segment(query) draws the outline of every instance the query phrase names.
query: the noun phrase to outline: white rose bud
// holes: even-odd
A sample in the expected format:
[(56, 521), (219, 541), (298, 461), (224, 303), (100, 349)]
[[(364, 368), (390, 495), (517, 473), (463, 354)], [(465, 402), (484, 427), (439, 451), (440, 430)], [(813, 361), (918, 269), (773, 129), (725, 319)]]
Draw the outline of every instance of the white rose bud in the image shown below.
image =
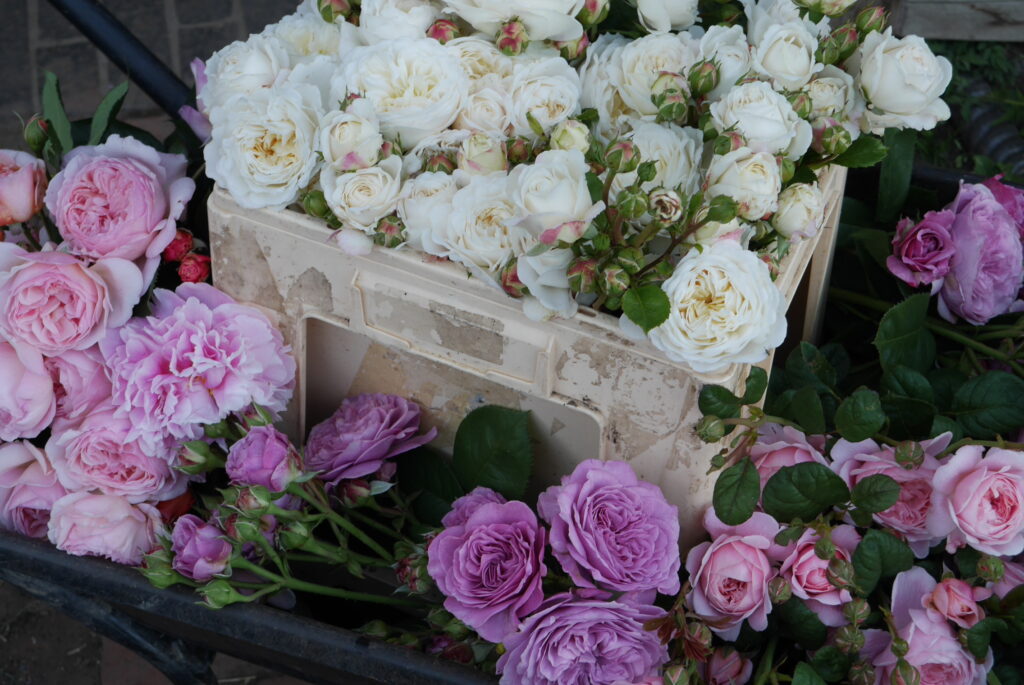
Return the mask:
[(338, 173), (330, 166), (321, 171), (320, 181), (328, 205), (345, 227), (361, 230), (369, 234), (374, 231), (377, 221), (394, 211), (398, 201), (401, 187), (401, 177), (402, 160), (396, 156), (389, 156), (376, 166), (349, 172)]
[(809, 123), (799, 117), (787, 99), (775, 91), (765, 82), (755, 81), (736, 86), (720, 100), (712, 104), (710, 109), (714, 126), (720, 132), (734, 130), (743, 136), (750, 148), (757, 151), (783, 155), (792, 160), (800, 159), (810, 146), (812, 139), (812, 129)]
[(384, 142), (376, 116), (370, 104), (364, 99), (355, 99), (345, 111), (337, 110), (330, 112), (321, 120), (319, 137), (317, 150), (322, 154), (326, 163), (339, 171), (350, 171), (375, 165), (379, 159), (381, 148)]
[(552, 148), (560, 150), (578, 150), (584, 153), (588, 151), (591, 143), (589, 127), (579, 121), (571, 119), (558, 124), (551, 133), (550, 142)]
[(636, 6), (641, 24), (650, 31), (657, 32), (678, 31), (688, 28), (696, 22), (698, 10), (698, 0), (632, 0), (631, 4)]
[(621, 51), (621, 72), (615, 84), (617, 91), (625, 104), (634, 111), (651, 118), (658, 114), (658, 107), (652, 100), (653, 86), (664, 71), (684, 75), (699, 59), (699, 42), (687, 33), (657, 33), (645, 36), (626, 44)]
[(779, 167), (774, 157), (768, 153), (756, 152), (744, 147), (723, 155), (713, 157), (707, 175), (707, 197), (724, 195), (736, 201), (739, 206), (738, 212), (739, 216), (750, 221), (758, 220), (775, 211), (778, 206), (778, 197), (781, 190), (781, 179)]
[(774, 87), (781, 90), (797, 90), (806, 84), (816, 72), (821, 70), (823, 65), (816, 62), (815, 53), (818, 47), (818, 41), (808, 30), (803, 22), (798, 21), (785, 24), (776, 24), (769, 27), (753, 53), (753, 67), (758, 74), (771, 80)]
[(503, 140), (494, 138), (484, 133), (474, 133), (462, 142), (462, 146), (457, 154), (458, 168), (467, 173), (474, 174), (487, 174), (508, 169), (508, 161)]
[(779, 206), (771, 220), (771, 224), (779, 234), (787, 238), (809, 238), (816, 234), (824, 220), (825, 200), (817, 184), (797, 183), (786, 188), (779, 196)]
[(656, 219), (667, 224), (679, 221), (683, 215), (683, 211), (682, 200), (677, 192), (671, 189), (657, 188), (650, 193), (649, 198), (649, 212)]

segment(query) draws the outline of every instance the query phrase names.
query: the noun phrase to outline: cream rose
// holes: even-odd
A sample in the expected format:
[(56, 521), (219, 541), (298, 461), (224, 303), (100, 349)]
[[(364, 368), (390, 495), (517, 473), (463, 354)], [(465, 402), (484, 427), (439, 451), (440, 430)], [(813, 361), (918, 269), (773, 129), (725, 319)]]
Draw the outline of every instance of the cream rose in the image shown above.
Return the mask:
[(828, 35), (831, 30), (829, 18), (822, 18), (819, 22), (815, 23), (801, 17), (800, 7), (791, 0), (743, 0), (744, 10), (747, 17), (747, 34), (752, 46), (758, 46), (767, 32), (773, 25), (794, 22), (802, 22), (811, 34), (820, 38)]
[(756, 230), (753, 225), (738, 218), (734, 219), (728, 223), (708, 222), (699, 227), (692, 235), (689, 242), (707, 246), (722, 240), (731, 240), (737, 242), (746, 249)]
[(701, 250), (692, 249), (678, 264), (673, 275), (662, 286), (671, 304), (669, 319), (648, 333), (652, 343), (674, 361), (686, 363), (698, 373), (717, 373), (733, 363), (758, 363), (784, 340), (786, 331), (786, 301), (772, 281), (767, 265), (754, 254), (733, 241), (719, 241)]
[(202, 109), (208, 112), (238, 94), (249, 94), (271, 87), (282, 73), (291, 67), (291, 60), (282, 42), (273, 36), (253, 35), (246, 41), (236, 41), (213, 54), (205, 64), (206, 83), (199, 90), (197, 97)]
[[(651, 122), (636, 122), (632, 131), (624, 136), (634, 143), (642, 161), (654, 161), (656, 172), (654, 179), (641, 185), (644, 190), (649, 191), (659, 186), (675, 190), (680, 188), (685, 196), (695, 192), (700, 181), (699, 167), (703, 145), (703, 134), (696, 129), (680, 127), (674, 124), (658, 124)], [(612, 190), (617, 193), (636, 181), (636, 171), (617, 175), (612, 181)]]
[(379, 159), (381, 148), (384, 142), (376, 115), (368, 101), (364, 99), (357, 99), (352, 102), (347, 109), (329, 112), (321, 120), (317, 151), (323, 155), (325, 163), (338, 171), (350, 171), (375, 165)]
[(638, 16), (641, 23), (644, 27), (653, 32), (678, 31), (690, 27), (696, 22), (698, 11), (698, 0), (630, 0), (630, 3), (637, 7)]
[(477, 82), (489, 76), (504, 78), (511, 76), (514, 64), (513, 60), (499, 51), (492, 41), (478, 36), (466, 36), (451, 40), (444, 45), (445, 49), (455, 55), (463, 71), (471, 83), (471, 87), (477, 87)]
[(511, 104), (510, 120), (515, 134), (531, 138), (538, 138), (530, 125), (527, 115), (531, 114), (546, 132), (580, 111), (580, 81), (577, 73), (562, 57), (548, 57), (525, 63), (517, 63), (509, 84)]
[(599, 118), (594, 128), (594, 135), (603, 142), (607, 142), (615, 138), (624, 130), (628, 129), (628, 119), (639, 117), (639, 113), (633, 110), (624, 102), (615, 85), (622, 81), (622, 51), (629, 41), (621, 35), (607, 33), (601, 35), (589, 48), (584, 62), (580, 70), (580, 107), (596, 109)]
[(564, 41), (577, 39), (583, 32), (583, 27), (575, 18), (583, 7), (584, 0), (442, 0), (447, 12), (456, 14), (484, 34), (495, 35), (503, 23), (512, 19), (518, 19), (525, 25), (530, 41), (542, 41), (546, 39)]
[(523, 311), (531, 320), (545, 320), (553, 317), (570, 318), (576, 314), (578, 306), (569, 287), (567, 269), (574, 256), (571, 249), (554, 249), (535, 256), (521, 255), (517, 261), (517, 274), (521, 282), (529, 288), (530, 296), (524, 298)]
[(505, 136), (510, 126), (510, 114), (512, 103), (503, 79), (493, 74), (477, 82), (478, 86), (469, 94), (465, 106), (459, 114), (454, 126), (456, 128)]
[(458, 189), (454, 176), (441, 172), (424, 172), (413, 178), (406, 181), (402, 189), (396, 211), (406, 227), (407, 243), (415, 249), (437, 256), (444, 257), (448, 255), (449, 249), (435, 240), (435, 236), (443, 236), (449, 217), (452, 199)]
[(472, 174), (487, 174), (499, 171), (507, 171), (509, 166), (505, 148), (504, 139), (491, 136), (485, 133), (474, 133), (463, 141), (457, 155), (458, 168), (461, 173)]
[(587, 125), (577, 120), (567, 120), (554, 128), (551, 135), (550, 144), (552, 149), (567, 150), (576, 150), (585, 153), (590, 149), (591, 141), (590, 131)]
[(492, 281), (494, 273), (512, 257), (526, 251), (533, 240), (526, 230), (516, 224), (517, 210), (510, 192), (508, 176), (500, 172), (489, 175), (472, 177), (468, 184), (453, 195), (448, 221), (443, 223), (441, 236), (434, 235), (437, 242), (448, 247), (450, 258), (463, 264), (472, 270), (488, 272)]
[(806, 85), (813, 75), (822, 69), (823, 65), (817, 62), (815, 58), (818, 42), (801, 20), (782, 24), (776, 24), (769, 26), (753, 52), (753, 68), (760, 75), (770, 80), (775, 88), (782, 90), (796, 90)]
[(798, 183), (789, 186), (779, 195), (778, 208), (771, 220), (772, 225), (779, 234), (787, 238), (795, 239), (812, 237), (817, 233), (824, 219), (825, 199), (817, 184)]
[(327, 204), (345, 226), (371, 233), (379, 220), (394, 211), (400, 197), (402, 160), (396, 156), (389, 156), (376, 166), (349, 172), (339, 172), (331, 167), (325, 167), (321, 173), (320, 181)]
[(699, 42), (687, 33), (672, 34), (668, 33), (655, 33), (630, 42), (623, 47), (621, 53), (621, 70), (617, 72), (614, 83), (623, 102), (636, 113), (652, 118), (658, 114), (658, 107), (652, 102), (652, 86), (662, 72), (671, 72), (685, 75), (699, 58)]
[[(286, 49), (293, 64), (311, 60), (319, 56), (337, 58), (342, 51), (343, 37), (343, 29), (341, 24), (331, 24), (326, 22), (319, 16), (313, 16), (300, 13), (286, 16), (277, 23), (266, 27), (262, 35), (276, 39)], [(356, 40), (350, 33), (348, 43)]]
[(778, 206), (778, 197), (781, 190), (781, 178), (778, 164), (772, 155), (742, 147), (727, 154), (713, 157), (707, 173), (707, 194), (709, 198), (721, 195), (729, 196), (739, 204), (738, 216), (754, 222), (775, 211)]
[(800, 159), (809, 147), (812, 139), (812, 129), (808, 122), (799, 118), (786, 98), (775, 91), (765, 82), (755, 81), (736, 86), (717, 102), (713, 103), (710, 108), (713, 124), (718, 131), (734, 130), (743, 136), (750, 148), (756, 151), (783, 155), (792, 160)]
[(394, 40), (413, 40), (423, 38), (431, 24), (441, 15), (439, 9), (427, 0), (362, 0), (360, 4), (359, 27), (366, 44), (371, 44)]
[(719, 84), (707, 94), (708, 100), (715, 101), (731, 90), (739, 80), (747, 75), (752, 65), (749, 44), (741, 26), (726, 27), (719, 25), (710, 26), (699, 42), (700, 59), (715, 62), (719, 69)]
[[(549, 150), (538, 155), (534, 164), (517, 166), (509, 176), (510, 193), (518, 209), (517, 213), (524, 217), (522, 224), (536, 238), (547, 245), (556, 242), (555, 236), (565, 236), (568, 232), (578, 239), (586, 227), (604, 208), (604, 202), (593, 203), (585, 178), (589, 168), (581, 151)], [(559, 231), (559, 227), (572, 223), (577, 230)], [(545, 239), (549, 231), (551, 239)]]

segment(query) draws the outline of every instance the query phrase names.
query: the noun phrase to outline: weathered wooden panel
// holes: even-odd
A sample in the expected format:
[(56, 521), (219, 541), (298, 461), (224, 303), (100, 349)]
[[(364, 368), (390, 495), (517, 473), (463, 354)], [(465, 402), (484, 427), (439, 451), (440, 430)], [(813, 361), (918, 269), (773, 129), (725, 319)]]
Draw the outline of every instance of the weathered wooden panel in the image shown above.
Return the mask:
[(892, 24), (899, 35), (916, 34), (926, 38), (939, 39), (983, 41), (1024, 41), (1024, 0), (988, 0), (976, 2), (964, 2), (960, 0), (893, 0), (887, 3), (892, 9)]

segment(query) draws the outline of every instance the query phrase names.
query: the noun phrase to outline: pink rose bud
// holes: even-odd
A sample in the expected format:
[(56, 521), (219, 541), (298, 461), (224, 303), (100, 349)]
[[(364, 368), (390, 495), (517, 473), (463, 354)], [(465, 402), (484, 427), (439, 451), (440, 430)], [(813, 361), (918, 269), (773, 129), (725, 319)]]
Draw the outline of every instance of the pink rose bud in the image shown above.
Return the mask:
[(500, 274), (500, 281), (502, 289), (510, 296), (514, 298), (520, 298), (529, 292), (527, 286), (523, 284), (519, 277), (517, 267), (517, 259), (513, 258), (503, 268)]
[(666, 71), (662, 71), (651, 86), (651, 99), (654, 104), (660, 105), (661, 96), (668, 94), (679, 94), (686, 95), (689, 91), (688, 81), (683, 75), (676, 72)]
[(27, 153), (11, 150), (0, 150), (0, 226), (5, 226), (26, 221), (42, 209), (47, 182), (45, 166), (43, 161)]
[(823, 152), (828, 155), (836, 155), (840, 154), (848, 149), (852, 143), (852, 137), (849, 131), (842, 126), (837, 124), (824, 129), (821, 134), (820, 143)]
[(605, 165), (608, 169), (613, 170), (617, 173), (629, 173), (636, 170), (640, 163), (640, 154), (633, 143), (629, 141), (619, 141), (609, 146), (605, 155)]
[(337, 18), (346, 18), (351, 14), (352, 10), (351, 3), (347, 0), (317, 0), (317, 7), (321, 17), (326, 21), (333, 24)]
[(630, 277), (624, 268), (616, 264), (612, 264), (602, 269), (600, 276), (599, 285), (602, 292), (611, 297), (621, 296), (630, 286)]
[(170, 244), (164, 249), (163, 256), (165, 260), (172, 262), (181, 262), (184, 258), (194, 247), (194, 240), (193, 235), (189, 231), (182, 229), (178, 229)]
[(225, 572), (232, 553), (232, 545), (225, 537), (224, 532), (214, 525), (205, 522), (196, 516), (189, 514), (177, 519), (171, 538), (173, 556), (172, 569), (191, 579), (200, 582), (205, 582)]
[(49, 126), (46, 120), (35, 114), (25, 126), (24, 133), (24, 139), (30, 150), (37, 155), (41, 154), (44, 146), (48, 138), (48, 132)]
[(792, 587), (790, 583), (786, 578), (780, 577), (775, 577), (769, 584), (769, 597), (772, 604), (777, 605), (787, 602), (792, 596)]
[(848, 603), (844, 605), (842, 610), (844, 616), (851, 624), (858, 625), (867, 620), (871, 612), (870, 606), (867, 601), (861, 598), (855, 597)]
[(827, 579), (831, 585), (841, 590), (850, 589), (855, 586), (855, 571), (852, 563), (842, 558), (834, 558), (829, 563), (827, 569)]
[(851, 666), (848, 675), (851, 685), (875, 685), (876, 679), (876, 674), (874, 666), (870, 663), (866, 661), (858, 661)]
[(590, 46), (590, 40), (587, 33), (583, 32), (580, 37), (574, 40), (566, 41), (553, 41), (554, 46), (559, 49), (561, 55), (565, 60), (570, 61), (581, 59), (585, 56), (587, 48)]
[(456, 23), (452, 21), (444, 19), (439, 19), (427, 28), (426, 35), (428, 38), (432, 38), (443, 44), (462, 35), (460, 30)]
[(596, 278), (597, 260), (589, 257), (576, 257), (569, 265), (567, 269), (567, 273), (570, 289), (574, 292), (580, 293), (587, 292), (593, 292)]
[(715, 154), (724, 155), (742, 147), (746, 147), (747, 143), (744, 137), (737, 131), (733, 130), (722, 133), (715, 138), (714, 147)]
[(260, 486), (266, 487), (270, 492), (283, 492), (302, 472), (302, 458), (285, 435), (272, 426), (259, 426), (251, 429), (246, 436), (231, 446), (225, 468), (233, 484)]
[(921, 675), (917, 668), (901, 657), (897, 662), (896, 667), (891, 675), (891, 685), (920, 685), (921, 681)]
[(496, 47), (504, 54), (510, 56), (515, 56), (523, 53), (529, 44), (529, 38), (524, 24), (517, 19), (513, 19), (506, 22), (499, 28), (495, 41)]
[(371, 489), (369, 483), (363, 479), (354, 479), (341, 482), (337, 488), (336, 493), (344, 506), (350, 508), (358, 506), (365, 502), (371, 495)]
[(750, 660), (743, 657), (734, 649), (730, 647), (717, 647), (706, 665), (706, 685), (742, 685), (748, 681), (753, 669), (753, 664)]
[(706, 624), (700, 621), (687, 621), (683, 634), (683, 643), (684, 653), (687, 658), (703, 663), (710, 657), (713, 638), (712, 632)]
[(934, 590), (924, 598), (925, 607), (932, 609), (961, 628), (970, 628), (986, 616), (984, 610), (978, 605), (978, 601), (988, 598), (993, 592), (989, 589), (978, 587), (973, 587), (964, 581), (956, 578), (946, 578), (937, 584)]
[(455, 161), (449, 156), (442, 153), (438, 153), (428, 159), (424, 167), (424, 171), (431, 172), (435, 172), (452, 173), (456, 167)]
[(523, 137), (509, 138), (506, 142), (506, 150), (509, 162), (513, 164), (519, 164), (529, 162), (533, 156), (533, 148), (531, 142), (527, 139)]
[(690, 90), (694, 96), (699, 96), (704, 95), (715, 89), (719, 83), (719, 70), (716, 64), (712, 61), (699, 61), (691, 67), (688, 76)]
[(178, 275), (183, 283), (199, 283), (204, 282), (209, 278), (211, 257), (192, 252), (182, 259), (177, 270)]
[(885, 28), (887, 24), (887, 12), (882, 6), (874, 6), (865, 9), (858, 13), (855, 23), (857, 29), (860, 33), (865, 35), (870, 32), (875, 31), (881, 33)]
[(584, 27), (589, 28), (603, 21), (608, 15), (610, 8), (610, 0), (585, 0), (583, 7), (576, 17)]
[(905, 441), (897, 445), (894, 454), (895, 461), (903, 468), (907, 470), (913, 470), (918, 468), (923, 464), (925, 457), (925, 453), (923, 448), (918, 442), (912, 441)]
[(658, 120), (673, 122), (683, 120), (687, 118), (690, 107), (690, 101), (688, 96), (682, 93), (666, 93), (659, 96)]
[(393, 214), (383, 218), (378, 221), (373, 239), (374, 243), (389, 248), (394, 248), (404, 244), (407, 239), (405, 225), (397, 215)]

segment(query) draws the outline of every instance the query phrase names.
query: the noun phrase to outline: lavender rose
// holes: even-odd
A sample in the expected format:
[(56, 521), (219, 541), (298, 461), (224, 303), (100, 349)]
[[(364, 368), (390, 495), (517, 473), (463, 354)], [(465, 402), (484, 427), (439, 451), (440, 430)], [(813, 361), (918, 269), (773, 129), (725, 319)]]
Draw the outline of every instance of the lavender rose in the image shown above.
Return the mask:
[(160, 515), (156, 508), (147, 504), (132, 504), (120, 496), (78, 492), (66, 495), (53, 505), (48, 528), (48, 539), (59, 549), (75, 556), (101, 556), (122, 564), (137, 565), (141, 563), (143, 556), (156, 546), (158, 535), (164, 532)]
[(302, 463), (301, 456), (286, 436), (272, 426), (258, 426), (251, 429), (246, 436), (231, 446), (226, 463), (226, 471), (233, 484), (262, 486), (275, 493), (284, 491), (302, 472)]
[(896, 229), (896, 234), (892, 240), (893, 254), (886, 259), (886, 266), (892, 274), (912, 287), (936, 283), (940, 284), (950, 269), (950, 262), (955, 252), (954, 242), (950, 232), (957, 215), (952, 210), (928, 211), (922, 220), (916, 224), (909, 218), (901, 220)]
[(232, 553), (232, 546), (225, 537), (224, 533), (216, 526), (203, 521), (195, 515), (187, 514), (177, 519), (171, 538), (171, 548), (174, 555), (172, 566), (174, 570), (191, 579), (200, 582), (205, 582), (224, 572)]
[(593, 685), (610, 685), (617, 682), (635, 683), (655, 676), (668, 657), (667, 649), (655, 633), (644, 629), (644, 623), (664, 617), (664, 611), (654, 606), (579, 598), (563, 593), (550, 598), (525, 620), (518, 631), (506, 636), (503, 641), (506, 651), (496, 664), (503, 685), (562, 685), (568, 683), (587, 683)]
[(1017, 224), (1022, 240), (1024, 240), (1024, 190), (1016, 187), (1007, 185), (1000, 182), (1002, 175), (998, 175), (983, 182), (984, 186), (990, 190), (995, 198), (1007, 211)]
[(551, 549), (564, 569), (579, 587), (628, 592), (645, 592), (653, 590), (666, 594), (675, 594), (679, 591), (678, 509), (667, 502), (658, 486), (640, 481), (630, 466), (623, 462), (607, 462), (588, 460), (579, 464), (570, 476), (563, 478), (561, 485), (549, 488), (538, 498), (538, 512), (551, 526)]
[(482, 504), (495, 503), (501, 504), (507, 501), (502, 495), (486, 487), (478, 486), (469, 493), (455, 500), (450, 511), (442, 518), (441, 522), (444, 527), (449, 528), (465, 524), (468, 519)]
[(306, 462), (310, 469), (322, 472), (320, 477), (332, 486), (344, 479), (358, 478), (377, 471), (385, 460), (430, 442), (438, 434), (435, 428), (419, 436), (420, 408), (416, 403), (394, 395), (378, 394), (366, 394), (346, 399), (331, 417), (312, 428), (306, 446)]
[(428, 549), (428, 572), (446, 598), (444, 605), (447, 610), (478, 632), (483, 638), (492, 642), (500, 642), (515, 629), (521, 620), (543, 601), (542, 579), (548, 572), (544, 564), (545, 532), (528, 506), (518, 500), (513, 502), (480, 504), (468, 517), (464, 524), (448, 527), (432, 540)]

